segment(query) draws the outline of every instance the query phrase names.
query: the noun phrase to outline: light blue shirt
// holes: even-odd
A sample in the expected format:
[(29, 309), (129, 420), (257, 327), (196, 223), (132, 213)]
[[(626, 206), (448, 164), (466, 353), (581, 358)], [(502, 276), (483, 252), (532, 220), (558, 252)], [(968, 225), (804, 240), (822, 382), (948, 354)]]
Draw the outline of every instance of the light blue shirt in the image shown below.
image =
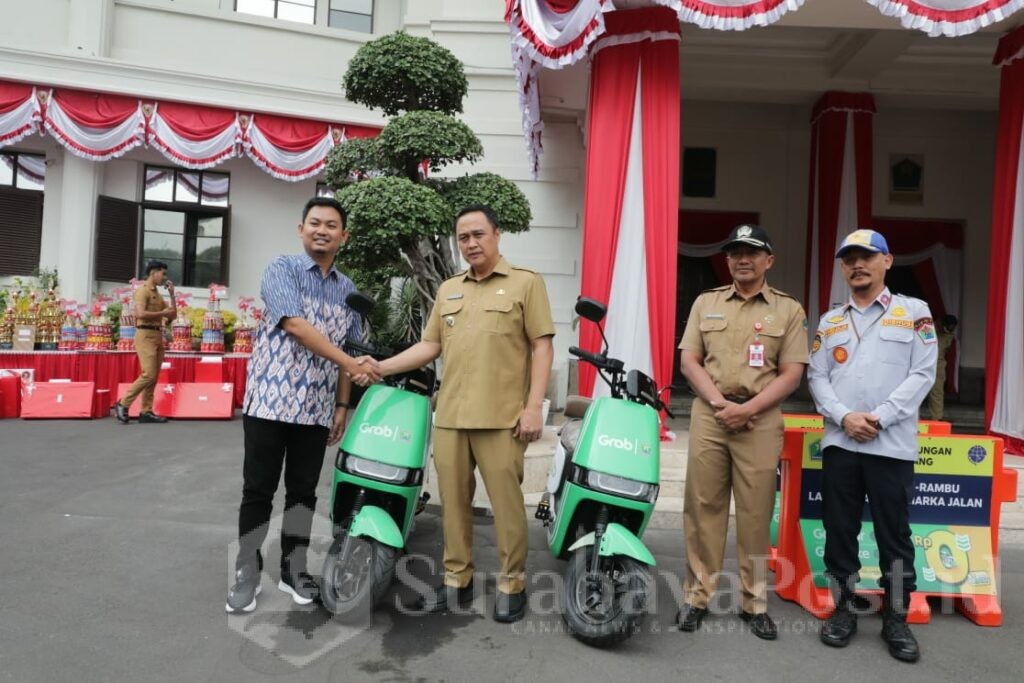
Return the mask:
[[(818, 410), (824, 417), (825, 432), (822, 447), (837, 446), (850, 451), (914, 461), (918, 458), (918, 409), (934, 383), (938, 344), (934, 324), (927, 304), (917, 298), (891, 294), (887, 288), (862, 311), (851, 301), (822, 315), (813, 344), (808, 374), (810, 389)], [(851, 412), (865, 412), (878, 416), (881, 427), (877, 437), (863, 444), (850, 438), (840, 426), (843, 417)]]
[(303, 317), (335, 346), (342, 347), (348, 333), (359, 336), (361, 328), (360, 318), (344, 303), (347, 295), (355, 290), (354, 283), (332, 266), (325, 277), (313, 258), (305, 254), (276, 257), (264, 272), (261, 283), (261, 297), (265, 305), (264, 314), (255, 332), (252, 353), (249, 359), (243, 413), (249, 416), (288, 423), (331, 427), (340, 369), (334, 363), (313, 353), (300, 344), (279, 325), (287, 317)]

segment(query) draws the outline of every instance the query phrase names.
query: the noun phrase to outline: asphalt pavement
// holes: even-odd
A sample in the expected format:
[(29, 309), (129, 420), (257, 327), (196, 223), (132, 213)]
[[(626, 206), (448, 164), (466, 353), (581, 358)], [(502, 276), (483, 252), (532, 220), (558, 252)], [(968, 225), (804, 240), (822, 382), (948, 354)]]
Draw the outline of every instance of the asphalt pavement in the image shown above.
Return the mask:
[[(645, 538), (658, 562), (653, 609), (638, 633), (614, 650), (595, 650), (572, 639), (553, 605), (563, 563), (548, 555), (542, 528), (531, 518), (529, 565), (530, 612), (523, 622), (504, 626), (490, 619), (497, 562), (492, 520), (481, 516), (476, 523), (477, 600), (461, 614), (414, 616), (406, 608), (425, 585), (436, 583), (441, 564), (441, 522), (432, 509), (419, 516), (398, 581), (370, 622), (356, 627), (340, 624), (319, 607), (297, 608), (277, 589), (278, 543), (273, 529), (266, 547), (267, 569), (257, 611), (242, 617), (225, 615), (224, 602), (231, 577), (241, 479), (241, 421), (122, 426), (108, 419), (93, 421), (0, 421), (0, 681), (53, 682), (450, 681), (856, 681), (1020, 681), (1024, 675), (1024, 545), (1003, 544), (1001, 594), (1004, 622), (1000, 628), (980, 628), (952, 610), (938, 607), (930, 624), (913, 627), (922, 645), (923, 660), (914, 666), (891, 660), (879, 635), (880, 617), (862, 617), (858, 636), (846, 650), (828, 649), (817, 641), (818, 622), (796, 605), (771, 596), (768, 608), (781, 628), (778, 642), (761, 642), (735, 616), (734, 586), (727, 581), (714, 611), (697, 634), (681, 634), (672, 627), (681, 596), (683, 548), (681, 532), (652, 530)], [(329, 540), (327, 519), (317, 516), (310, 556), (314, 574)], [(317, 513), (327, 513), (332, 457), (326, 457)], [(725, 570), (736, 571), (735, 551), (730, 537)]]

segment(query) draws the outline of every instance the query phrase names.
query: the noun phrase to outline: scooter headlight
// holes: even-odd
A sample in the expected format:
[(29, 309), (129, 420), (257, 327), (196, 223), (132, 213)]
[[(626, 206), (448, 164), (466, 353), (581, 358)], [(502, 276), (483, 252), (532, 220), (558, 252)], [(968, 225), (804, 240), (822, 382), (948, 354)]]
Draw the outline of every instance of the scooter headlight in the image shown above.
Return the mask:
[(657, 485), (621, 477), (598, 471), (588, 470), (586, 474), (586, 485), (591, 488), (605, 493), (653, 502), (657, 494)]
[(344, 460), (344, 470), (356, 475), (385, 482), (398, 484), (405, 483), (411, 474), (409, 469), (388, 464), (352, 455), (348, 455)]

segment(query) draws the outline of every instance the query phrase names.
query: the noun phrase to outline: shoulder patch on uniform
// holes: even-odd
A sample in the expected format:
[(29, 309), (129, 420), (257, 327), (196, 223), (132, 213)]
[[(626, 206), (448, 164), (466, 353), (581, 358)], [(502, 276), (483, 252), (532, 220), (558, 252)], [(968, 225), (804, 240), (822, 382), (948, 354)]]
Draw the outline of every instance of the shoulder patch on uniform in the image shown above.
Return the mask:
[(821, 348), (822, 344), (822, 332), (817, 332), (814, 336), (812, 343), (811, 350), (812, 354), (817, 352)]
[(933, 319), (929, 317), (925, 317), (914, 320), (914, 328), (918, 335), (925, 344), (937, 343), (937, 336), (935, 330)]
[(769, 286), (769, 289), (773, 294), (790, 299), (795, 299), (795, 297), (783, 291), (774, 288)]

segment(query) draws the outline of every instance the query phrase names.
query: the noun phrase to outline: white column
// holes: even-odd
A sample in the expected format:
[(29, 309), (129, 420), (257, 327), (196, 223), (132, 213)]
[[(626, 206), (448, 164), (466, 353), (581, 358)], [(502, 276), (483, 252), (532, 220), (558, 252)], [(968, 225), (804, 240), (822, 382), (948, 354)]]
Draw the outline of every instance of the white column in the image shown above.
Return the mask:
[(68, 43), (71, 50), (76, 54), (97, 57), (109, 56), (109, 39), (113, 22), (114, 8), (114, 0), (71, 0), (69, 8)]
[(59, 205), (59, 221), (57, 228), (55, 258), (50, 231), (44, 231), (42, 252), (48, 258), (41, 258), (41, 264), (47, 267), (56, 266), (60, 279), (62, 297), (83, 302), (90, 302), (95, 285), (94, 274), (96, 211), (97, 198), (102, 178), (102, 164), (82, 159), (66, 152), (61, 165), (61, 183), (57, 201)]

